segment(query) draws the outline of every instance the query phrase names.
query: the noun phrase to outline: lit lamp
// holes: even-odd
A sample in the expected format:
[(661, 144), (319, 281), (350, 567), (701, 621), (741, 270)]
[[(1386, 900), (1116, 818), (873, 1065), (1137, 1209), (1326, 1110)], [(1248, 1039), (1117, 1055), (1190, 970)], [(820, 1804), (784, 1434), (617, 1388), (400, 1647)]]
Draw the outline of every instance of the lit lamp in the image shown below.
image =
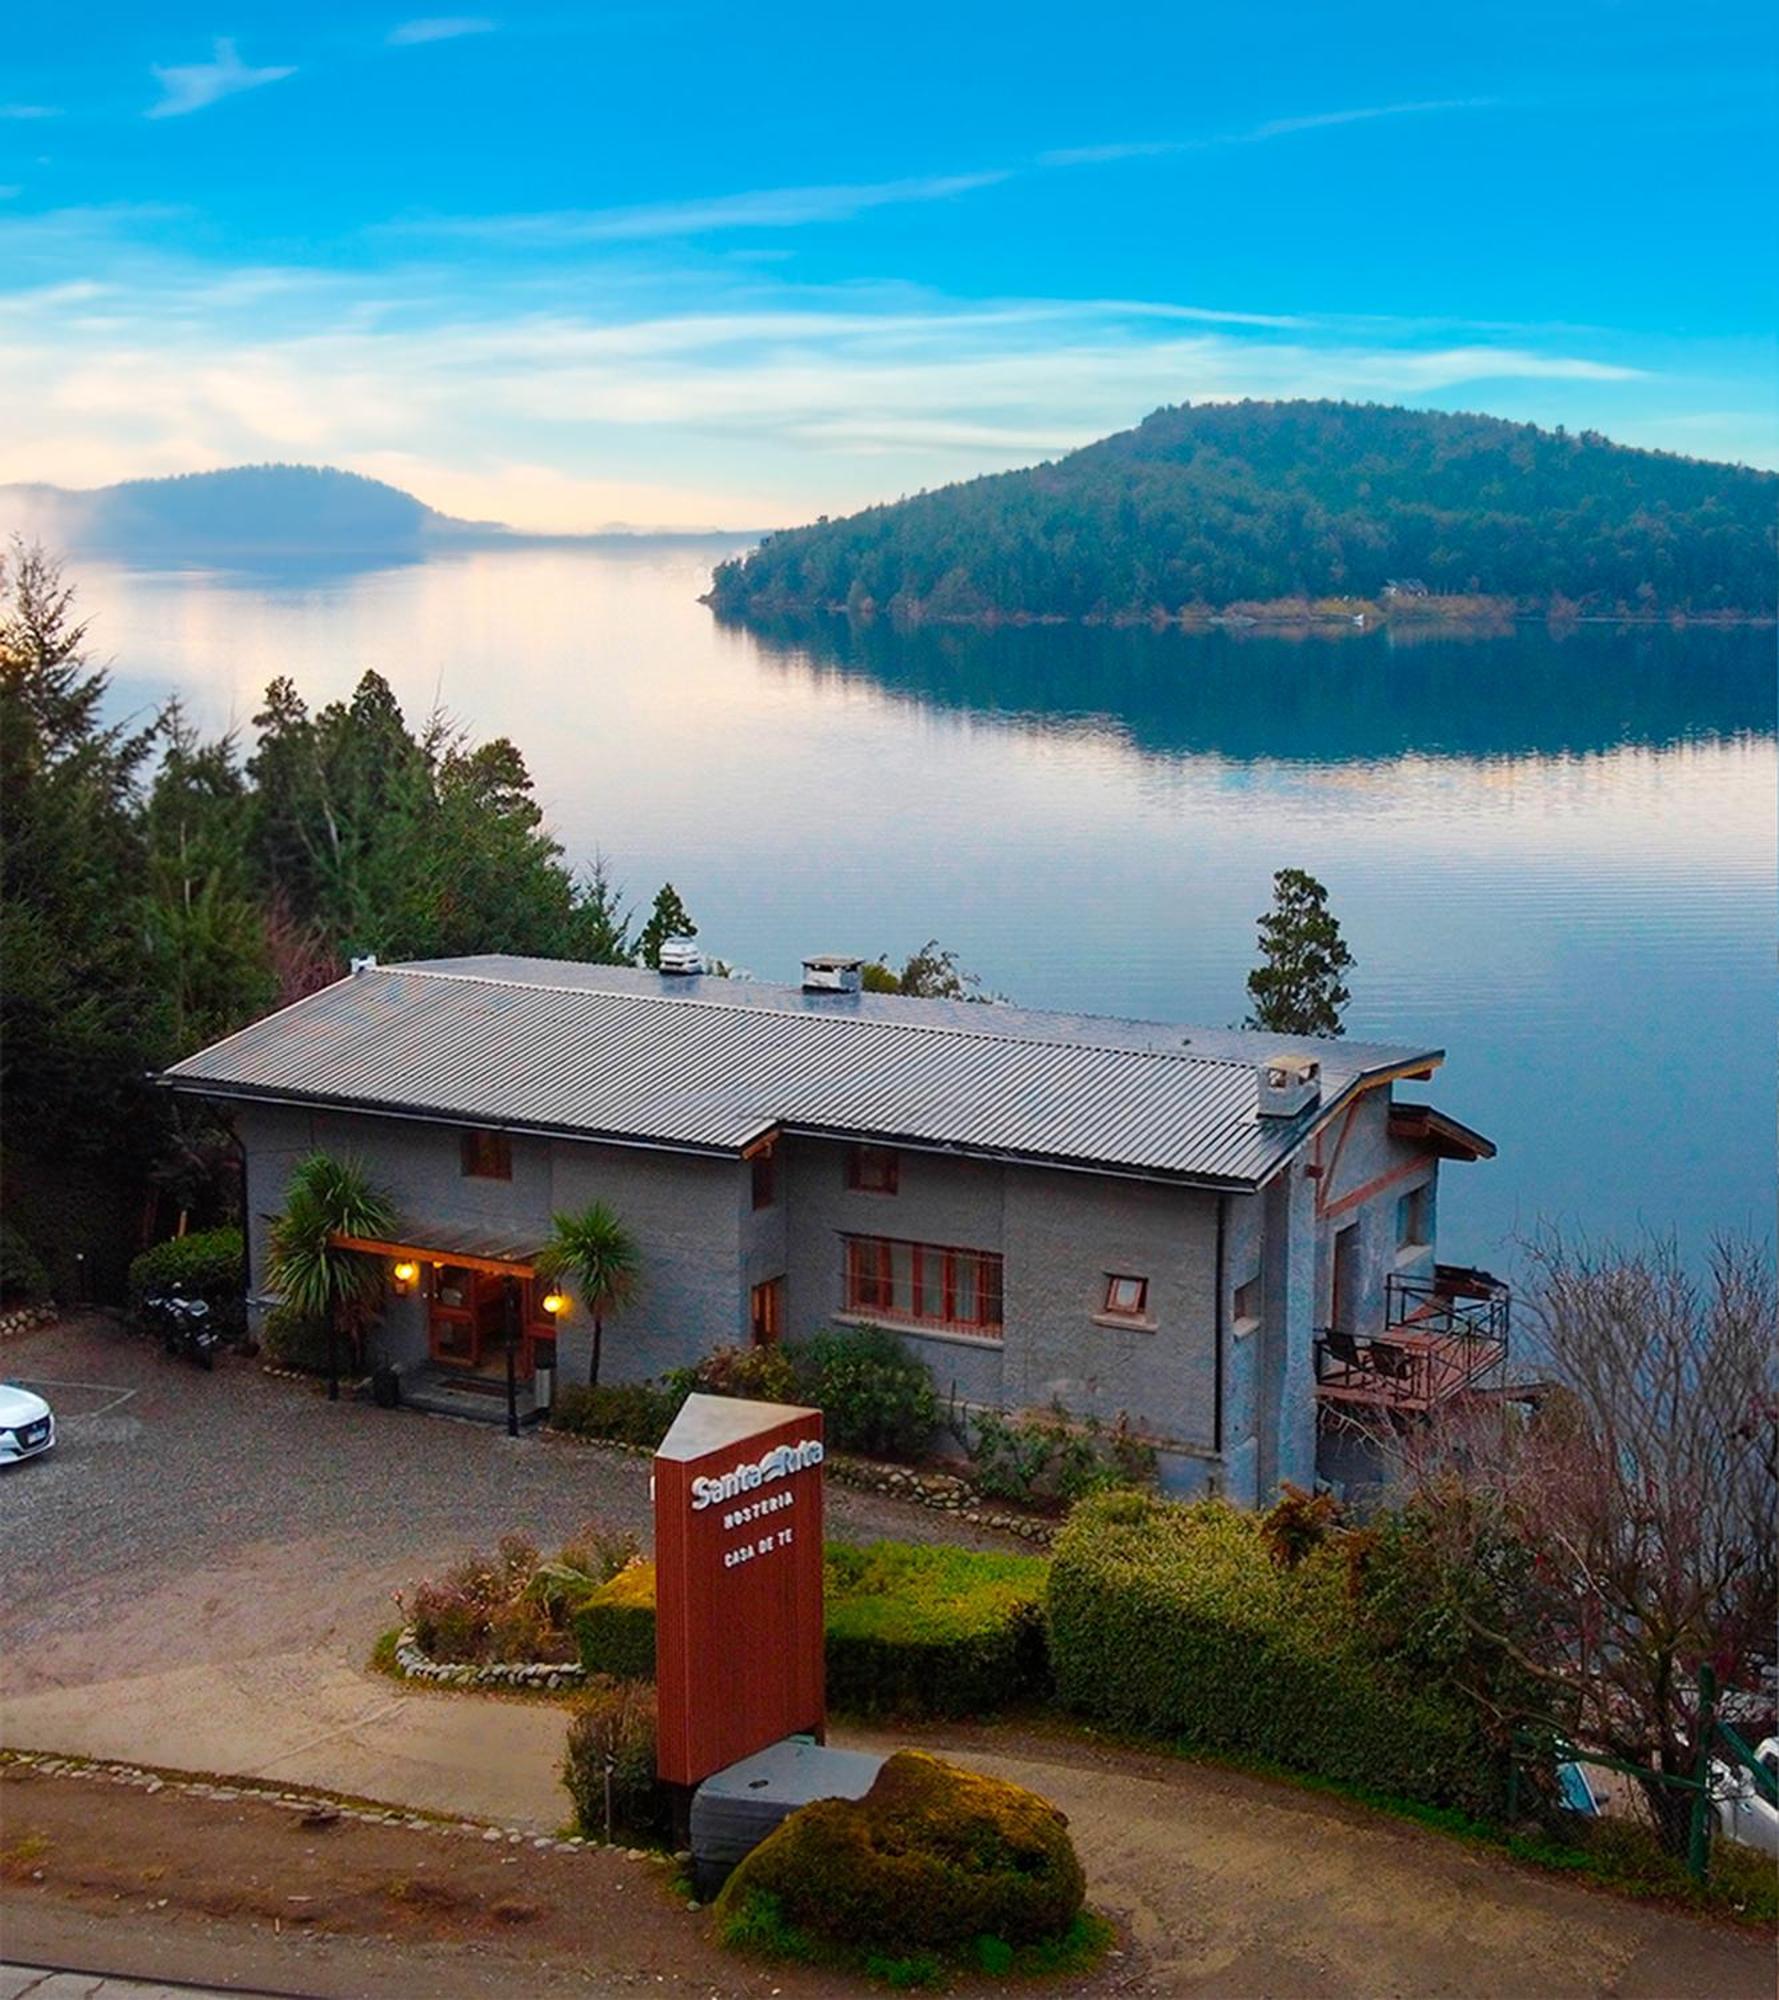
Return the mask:
[(558, 1292), (550, 1292), (542, 1299), (542, 1310), (552, 1317), (563, 1317), (570, 1309), (572, 1302), (568, 1295)]
[(394, 1264), (392, 1273), (394, 1288), (399, 1295), (405, 1295), (414, 1288), (418, 1275), (418, 1267), (415, 1262), (403, 1260)]

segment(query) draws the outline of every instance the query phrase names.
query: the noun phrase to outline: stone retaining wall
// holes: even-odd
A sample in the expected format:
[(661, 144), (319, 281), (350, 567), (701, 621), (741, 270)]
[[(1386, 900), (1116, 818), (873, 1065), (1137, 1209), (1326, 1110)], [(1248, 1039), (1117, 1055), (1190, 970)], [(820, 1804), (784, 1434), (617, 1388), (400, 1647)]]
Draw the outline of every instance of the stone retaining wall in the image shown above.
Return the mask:
[(512, 1690), (550, 1691), (584, 1685), (586, 1672), (578, 1663), (523, 1662), (519, 1663), (455, 1663), (434, 1661), (419, 1648), (413, 1627), (399, 1633), (394, 1652), (396, 1668), (403, 1677), (447, 1686)]

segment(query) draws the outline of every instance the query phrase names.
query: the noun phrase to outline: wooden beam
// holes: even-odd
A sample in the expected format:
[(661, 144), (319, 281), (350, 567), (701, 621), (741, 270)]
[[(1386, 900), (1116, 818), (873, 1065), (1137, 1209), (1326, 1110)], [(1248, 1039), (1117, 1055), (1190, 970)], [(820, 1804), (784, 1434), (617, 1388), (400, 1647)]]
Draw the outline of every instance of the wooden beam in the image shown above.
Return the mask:
[(328, 1239), (337, 1247), (396, 1259), (455, 1266), (494, 1275), (527, 1278), (536, 1277), (534, 1261), (493, 1259), (433, 1246), (335, 1234)]

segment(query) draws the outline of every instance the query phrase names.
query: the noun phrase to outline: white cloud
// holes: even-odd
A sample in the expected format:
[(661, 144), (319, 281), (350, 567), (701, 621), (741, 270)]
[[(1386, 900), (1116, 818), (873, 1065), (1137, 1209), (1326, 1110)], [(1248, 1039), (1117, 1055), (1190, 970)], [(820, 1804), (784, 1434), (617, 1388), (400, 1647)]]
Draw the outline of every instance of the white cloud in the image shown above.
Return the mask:
[(481, 17), (429, 17), (406, 21), (391, 29), (386, 39), (388, 45), (400, 47), (426, 44), (492, 32), (496, 25), (493, 20)]
[(152, 72), (163, 88), (163, 98), (144, 114), (151, 119), (187, 115), (230, 96), (281, 80), (295, 74), (295, 66), (251, 67), (241, 62), (233, 39), (216, 38), (210, 63), (178, 66), (152, 66)]
[(1380, 120), (1445, 112), (1491, 108), (1496, 100), (1485, 98), (1412, 101), (1323, 112), (1270, 120), (1240, 131), (1178, 139), (1128, 141), (1050, 150), (1038, 157), (1040, 166), (1057, 168), (1114, 163), (1128, 160), (1171, 156), (1228, 146), (1254, 144), (1309, 131)]
[(598, 210), (419, 219), (392, 226), (404, 232), (483, 240), (512, 246), (538, 248), (693, 236), (738, 228), (777, 227), (845, 220), (876, 207), (947, 199), (1010, 179), (1011, 170), (988, 171), (860, 184), (832, 184), (782, 188)]

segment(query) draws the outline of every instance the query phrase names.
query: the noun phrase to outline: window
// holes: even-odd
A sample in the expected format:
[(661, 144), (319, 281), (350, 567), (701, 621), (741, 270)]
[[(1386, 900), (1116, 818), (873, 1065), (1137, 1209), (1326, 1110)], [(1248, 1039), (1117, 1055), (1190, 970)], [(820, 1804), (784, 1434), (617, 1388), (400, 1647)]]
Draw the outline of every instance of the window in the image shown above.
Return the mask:
[(757, 1211), (771, 1207), (776, 1199), (775, 1176), (775, 1161), (771, 1149), (754, 1154), (751, 1163), (751, 1196), (753, 1209)]
[(751, 1335), (754, 1346), (769, 1346), (777, 1343), (782, 1335), (783, 1324), (784, 1278), (778, 1277), (752, 1287), (750, 1302)]
[(1397, 1214), (1397, 1241), (1399, 1249), (1423, 1248), (1431, 1241), (1431, 1183), (1422, 1183), (1399, 1198)]
[(852, 1147), (848, 1155), (846, 1183), (849, 1189), (895, 1195), (898, 1185), (898, 1155), (893, 1149), (862, 1144)]
[(477, 1129), (464, 1132), (461, 1141), (462, 1172), (465, 1176), (511, 1180), (511, 1155), (508, 1135), (497, 1131)]
[(1261, 1275), (1257, 1273), (1236, 1289), (1233, 1296), (1233, 1316), (1237, 1332), (1247, 1332), (1259, 1325), (1263, 1311), (1263, 1296)]
[(1140, 1319), (1146, 1312), (1148, 1282), (1145, 1277), (1115, 1274), (1108, 1274), (1102, 1311), (1109, 1315)]
[(1003, 1321), (1003, 1260), (998, 1254), (884, 1239), (850, 1237), (845, 1240), (844, 1294), (846, 1310), (983, 1337), (999, 1338)]

